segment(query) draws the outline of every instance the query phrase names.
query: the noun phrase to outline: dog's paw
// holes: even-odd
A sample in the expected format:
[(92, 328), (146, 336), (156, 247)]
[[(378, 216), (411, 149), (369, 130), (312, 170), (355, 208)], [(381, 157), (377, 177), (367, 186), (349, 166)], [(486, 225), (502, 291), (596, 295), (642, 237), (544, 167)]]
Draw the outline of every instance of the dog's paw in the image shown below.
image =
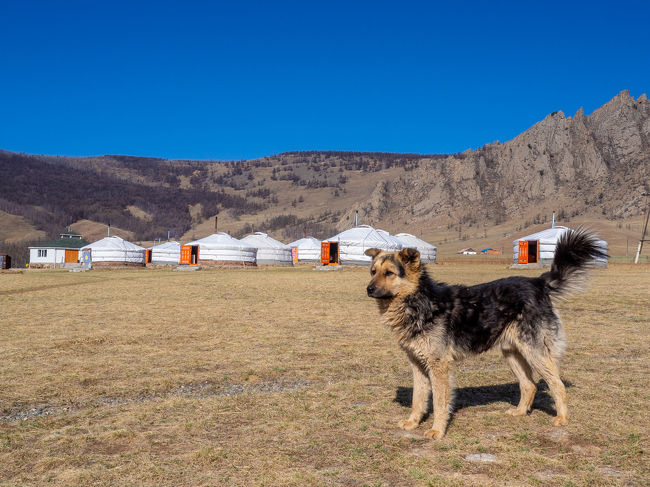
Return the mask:
[(444, 436), (444, 432), (433, 428), (428, 430), (424, 433), (424, 437), (432, 439), (440, 439)]
[(406, 420), (400, 420), (398, 423), (398, 427), (405, 430), (410, 431), (415, 429), (418, 427), (419, 423), (409, 419), (404, 419)]
[(505, 413), (505, 414), (516, 417), (526, 416), (527, 415), (527, 411), (523, 411), (517, 408), (509, 408)]
[(556, 426), (566, 426), (568, 423), (568, 419), (565, 415), (564, 417), (556, 416), (553, 420), (553, 425)]

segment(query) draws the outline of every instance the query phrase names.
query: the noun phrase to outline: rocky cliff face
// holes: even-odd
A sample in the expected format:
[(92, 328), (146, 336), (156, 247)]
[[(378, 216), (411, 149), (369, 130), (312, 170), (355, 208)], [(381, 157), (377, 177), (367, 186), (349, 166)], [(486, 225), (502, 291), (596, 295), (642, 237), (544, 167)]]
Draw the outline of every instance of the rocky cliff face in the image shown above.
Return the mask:
[(597, 214), (609, 218), (621, 218), (641, 213), (643, 202), (641, 192), (648, 187), (648, 169), (650, 165), (650, 103), (645, 94), (635, 100), (625, 90), (587, 117), (581, 108), (573, 117), (567, 117), (561, 112), (554, 112), (509, 142), (489, 144), (479, 149), (443, 159), (423, 160), (416, 170), (397, 180), (380, 182), (367, 203), (359, 205), (360, 212), (375, 220), (389, 216), (400, 218), (411, 216), (411, 221), (434, 219), (439, 222), (457, 223), (498, 222), (513, 218), (530, 218), (553, 211), (566, 212), (566, 216), (582, 214)]

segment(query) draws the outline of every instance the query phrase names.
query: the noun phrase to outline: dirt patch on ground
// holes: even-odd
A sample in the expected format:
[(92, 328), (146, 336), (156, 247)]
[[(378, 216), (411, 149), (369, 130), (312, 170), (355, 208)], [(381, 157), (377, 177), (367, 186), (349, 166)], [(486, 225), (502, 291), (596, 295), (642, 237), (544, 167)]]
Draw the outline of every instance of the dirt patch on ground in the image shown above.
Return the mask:
[(55, 289), (60, 288), (72, 286), (81, 286), (88, 283), (82, 282), (75, 282), (71, 283), (65, 283), (44, 285), (33, 287), (19, 289), (9, 290), (0, 291), (0, 295), (7, 295), (20, 294), (39, 291), (51, 289)]
[[(298, 380), (290, 381), (284, 380), (267, 382), (254, 382), (243, 384), (233, 384), (226, 386), (222, 386), (208, 383), (190, 384), (183, 385), (172, 391), (161, 393), (143, 393), (133, 397), (101, 397), (89, 404), (83, 404), (79, 401), (74, 399), (68, 401), (75, 406), (52, 406), (48, 405), (28, 407), (12, 411), (0, 417), (0, 421), (4, 422), (23, 421), (31, 418), (58, 415), (78, 411), (85, 408), (112, 407), (143, 403), (177, 397), (181, 397), (203, 399), (217, 397), (228, 397), (243, 394), (269, 394), (277, 392), (288, 391), (308, 386), (310, 382)], [(81, 383), (86, 386), (92, 385), (92, 381), (85, 380)]]

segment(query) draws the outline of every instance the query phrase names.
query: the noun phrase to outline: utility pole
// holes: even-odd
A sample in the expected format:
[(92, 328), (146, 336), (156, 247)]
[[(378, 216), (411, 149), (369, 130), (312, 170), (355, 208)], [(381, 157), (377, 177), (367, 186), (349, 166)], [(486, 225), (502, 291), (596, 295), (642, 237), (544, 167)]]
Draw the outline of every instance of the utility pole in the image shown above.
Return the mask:
[(645, 238), (647, 230), (649, 217), (650, 217), (650, 207), (648, 204), (648, 197), (650, 193), (645, 192), (641, 194), (645, 197), (645, 219), (641, 236), (638, 246), (635, 258), (634, 263), (637, 264), (642, 250), (644, 241), (649, 240)]

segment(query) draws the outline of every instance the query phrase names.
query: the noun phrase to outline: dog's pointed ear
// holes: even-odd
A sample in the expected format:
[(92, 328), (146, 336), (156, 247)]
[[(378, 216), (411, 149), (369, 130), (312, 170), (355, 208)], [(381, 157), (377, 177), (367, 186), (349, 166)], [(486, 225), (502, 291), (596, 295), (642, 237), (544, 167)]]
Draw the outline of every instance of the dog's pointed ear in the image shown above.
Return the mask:
[(420, 261), (420, 254), (418, 250), (411, 248), (403, 248), (399, 253), (400, 258), (403, 263), (410, 265), (415, 266), (419, 265)]
[(366, 256), (368, 256), (374, 259), (381, 251), (380, 249), (375, 248), (371, 248), (369, 249), (368, 249), (364, 252)]

